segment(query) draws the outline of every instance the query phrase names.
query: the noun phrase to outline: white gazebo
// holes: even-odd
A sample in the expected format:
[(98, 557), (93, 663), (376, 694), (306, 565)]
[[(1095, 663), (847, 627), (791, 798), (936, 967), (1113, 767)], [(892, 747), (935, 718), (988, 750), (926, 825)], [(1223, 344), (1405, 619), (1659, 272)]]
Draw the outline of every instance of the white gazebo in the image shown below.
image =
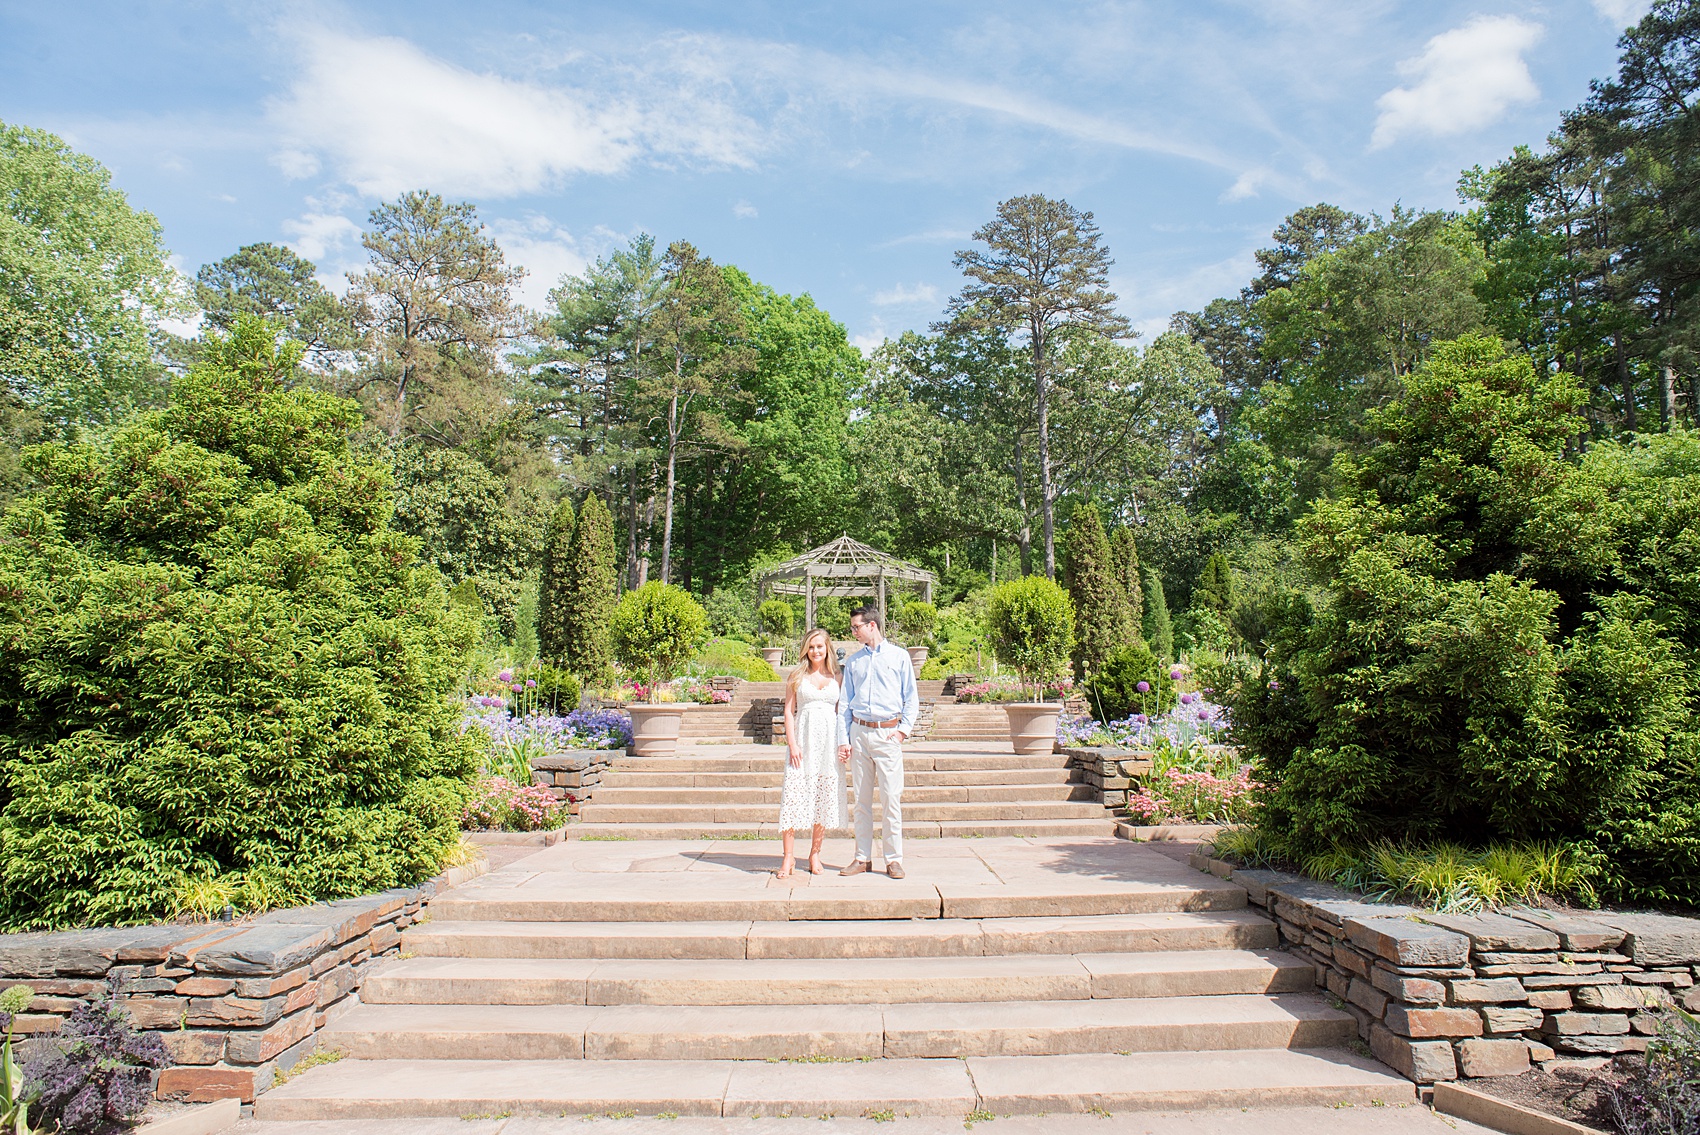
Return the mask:
[(886, 626), (888, 584), (898, 582), (919, 585), (927, 602), (932, 602), (936, 575), (924, 568), (844, 536), (774, 567), (761, 575), (758, 582), (759, 599), (774, 594), (803, 595), (805, 604), (804, 627), (814, 626), (815, 596), (853, 597), (877, 595), (882, 628)]

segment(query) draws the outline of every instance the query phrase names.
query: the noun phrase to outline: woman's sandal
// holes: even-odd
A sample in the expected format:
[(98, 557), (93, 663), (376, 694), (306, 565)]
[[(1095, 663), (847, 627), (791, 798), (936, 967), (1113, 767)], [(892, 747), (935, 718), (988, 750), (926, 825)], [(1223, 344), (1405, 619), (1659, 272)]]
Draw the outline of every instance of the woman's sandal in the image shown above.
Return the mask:
[(784, 864), (776, 872), (776, 877), (782, 879), (788, 878), (793, 874), (794, 864)]
[(809, 873), (812, 875), (822, 875), (824, 870), (819, 856), (809, 856)]

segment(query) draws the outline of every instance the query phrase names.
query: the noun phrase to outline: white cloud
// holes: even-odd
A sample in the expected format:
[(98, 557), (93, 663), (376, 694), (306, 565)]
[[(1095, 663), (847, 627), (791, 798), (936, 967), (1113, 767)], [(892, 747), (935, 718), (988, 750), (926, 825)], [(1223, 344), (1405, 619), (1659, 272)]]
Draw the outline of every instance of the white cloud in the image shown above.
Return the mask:
[(286, 235), (286, 244), (307, 260), (317, 262), (323, 260), (328, 253), (339, 251), (350, 243), (358, 244), (362, 231), (360, 226), (347, 217), (336, 213), (311, 211), (298, 218), (284, 221), (282, 227)]
[(756, 219), (759, 215), (757, 208), (747, 200), (740, 200), (732, 206), (732, 215), (739, 219)]
[(872, 298), (872, 303), (878, 306), (898, 306), (937, 305), (939, 293), (937, 287), (931, 284), (921, 283), (911, 286), (899, 283), (890, 289), (879, 291)]
[(1598, 14), (1619, 29), (1624, 29), (1637, 24), (1650, 8), (1652, 0), (1591, 0), (1593, 7)]
[(858, 348), (866, 355), (870, 355), (887, 341), (888, 337), (884, 321), (876, 317), (872, 322), (871, 330), (853, 334), (849, 337), (852, 345)]
[[(712, 165), (750, 166), (761, 139), (750, 121), (730, 108), (698, 74), (675, 75), (665, 84), (648, 74), (626, 76), (629, 93), (603, 94), (467, 69), (430, 54), (403, 38), (350, 36), (321, 26), (300, 34), (301, 72), (285, 97), (275, 101), (269, 111), (285, 141), (272, 159), (289, 177), (311, 177), (325, 167), (364, 195), (387, 196), (422, 187), (454, 195), (494, 198), (550, 190), (574, 175), (619, 173), (641, 157), (682, 157)], [(606, 82), (606, 74), (580, 59), (579, 72), (595, 82)]]
[(546, 309), (548, 292), (556, 286), (564, 274), (580, 274), (591, 259), (579, 240), (545, 216), (535, 213), (522, 220), (498, 219), (490, 222), (490, 228), (500, 245), (509, 264), (526, 268), (527, 274), (517, 290), (517, 297), (527, 306), (534, 309)]
[(1479, 129), (1499, 119), (1510, 107), (1535, 101), (1540, 93), (1522, 56), (1542, 37), (1544, 28), (1514, 16), (1480, 16), (1430, 39), (1421, 55), (1398, 64), (1400, 73), (1413, 80), (1412, 84), (1387, 91), (1376, 103), (1380, 111), (1371, 140), (1371, 149), (1381, 149), (1410, 134), (1444, 136)]
[(1258, 196), (1263, 186), (1273, 179), (1272, 172), (1264, 168), (1255, 168), (1243, 172), (1233, 184), (1219, 196), (1221, 202), (1234, 202)]

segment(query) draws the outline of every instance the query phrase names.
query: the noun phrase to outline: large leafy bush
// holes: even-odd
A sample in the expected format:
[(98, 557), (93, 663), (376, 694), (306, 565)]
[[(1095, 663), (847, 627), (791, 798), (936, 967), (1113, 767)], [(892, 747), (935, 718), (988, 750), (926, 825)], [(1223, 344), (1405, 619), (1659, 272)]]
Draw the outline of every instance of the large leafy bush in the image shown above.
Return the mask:
[(456, 818), (474, 757), (448, 696), (479, 629), (473, 616), (451, 608), (438, 571), (419, 564), (417, 542), (390, 530), (386, 473), (351, 456), (346, 438), (359, 416), (352, 402), (284, 383), (297, 363), (299, 343), (278, 349), (265, 323), (244, 321), (173, 386), (171, 405), (112, 435), (109, 445), (38, 446), (25, 459), (39, 487), (11, 505), (0, 528), (0, 929), (139, 922), (174, 914), (180, 894), (215, 881), (234, 889), (239, 905), (261, 907), (378, 890), (427, 877), (456, 839)]
[(1019, 671), (1023, 684), (1034, 688), (1036, 697), (1042, 695), (1041, 685), (1064, 674), (1074, 642), (1075, 620), (1074, 604), (1065, 590), (1050, 579), (1037, 575), (1006, 582), (991, 590), (986, 619), (990, 640), (999, 660)]
[(1261, 680), (1248, 684), (1233, 709), (1239, 737), (1261, 759), (1269, 785), (1263, 825), (1299, 857), (1391, 839), (1410, 842), (1568, 840), (1600, 856), (1602, 891), (1612, 897), (1700, 903), (1700, 736), (1694, 724), (1700, 641), (1700, 436), (1684, 432), (1595, 444), (1576, 459), (1583, 400), (1571, 375), (1541, 374), (1493, 339), (1468, 337), (1437, 346), (1429, 363), (1408, 380), (1403, 397), (1373, 417), (1379, 443), (1359, 461), (1336, 461), (1342, 492), (1316, 509), (1303, 528), (1305, 562), (1323, 596), (1317, 607), (1294, 595), (1273, 607), (1271, 645)]
[(616, 658), (627, 670), (644, 673), (651, 700), (657, 696), (659, 684), (674, 676), (695, 653), (707, 636), (707, 619), (702, 607), (684, 589), (657, 581), (653, 581), (622, 596), (614, 610), (610, 626), (612, 646)]

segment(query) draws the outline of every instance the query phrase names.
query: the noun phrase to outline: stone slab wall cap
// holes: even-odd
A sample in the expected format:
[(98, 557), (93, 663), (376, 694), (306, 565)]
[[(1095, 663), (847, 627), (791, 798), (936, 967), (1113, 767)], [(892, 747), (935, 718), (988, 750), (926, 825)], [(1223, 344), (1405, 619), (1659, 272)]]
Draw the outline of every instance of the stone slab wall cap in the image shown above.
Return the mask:
[(1447, 967), (1468, 964), (1470, 941), (1466, 936), (1420, 922), (1394, 918), (1353, 919), (1347, 919), (1344, 929), (1349, 940), (1361, 948), (1398, 965)]
[(204, 1104), (171, 1116), (143, 1124), (133, 1130), (132, 1135), (215, 1135), (235, 1125), (241, 1118), (241, 1100), (231, 1097)]
[(1598, 920), (1627, 933), (1622, 949), (1638, 966), (1686, 965), (1700, 962), (1700, 919), (1655, 913), (1624, 914), (1601, 912), (1593, 916)]
[(1312, 926), (1326, 925), (1332, 927), (1342, 927), (1348, 918), (1403, 918), (1415, 912), (1413, 908), (1395, 904), (1385, 904), (1356, 900), (1320, 900), (1309, 904)]
[(1561, 948), (1568, 951), (1590, 952), (1614, 949), (1623, 942), (1626, 932), (1594, 919), (1573, 916), (1566, 913), (1535, 908), (1507, 908), (1502, 914), (1540, 926), (1558, 935)]
[(1297, 904), (1305, 904), (1325, 901), (1362, 902), (1362, 896), (1335, 886), (1295, 876), (1288, 876), (1288, 881), (1269, 885), (1268, 891), (1284, 900)]
[(1237, 869), (1230, 875), (1229, 880), (1245, 888), (1252, 903), (1261, 906), (1267, 902), (1268, 887), (1292, 880), (1293, 876), (1281, 871), (1265, 869)]
[(1453, 915), (1424, 912), (1418, 915), (1423, 921), (1467, 936), (1475, 949), (1489, 951), (1503, 950), (1523, 952), (1557, 950), (1560, 943), (1557, 934), (1526, 921), (1494, 914)]
[(1436, 1083), (1434, 1091), (1434, 1107), (1436, 1111), (1511, 1135), (1607, 1135), (1598, 1130), (1521, 1106), (1454, 1083)]
[(332, 930), (280, 924), (276, 926), (256, 926), (230, 940), (207, 948), (196, 956), (196, 967), (216, 973), (228, 973), (248, 976), (282, 972), (309, 961), (327, 947), (335, 944)]

